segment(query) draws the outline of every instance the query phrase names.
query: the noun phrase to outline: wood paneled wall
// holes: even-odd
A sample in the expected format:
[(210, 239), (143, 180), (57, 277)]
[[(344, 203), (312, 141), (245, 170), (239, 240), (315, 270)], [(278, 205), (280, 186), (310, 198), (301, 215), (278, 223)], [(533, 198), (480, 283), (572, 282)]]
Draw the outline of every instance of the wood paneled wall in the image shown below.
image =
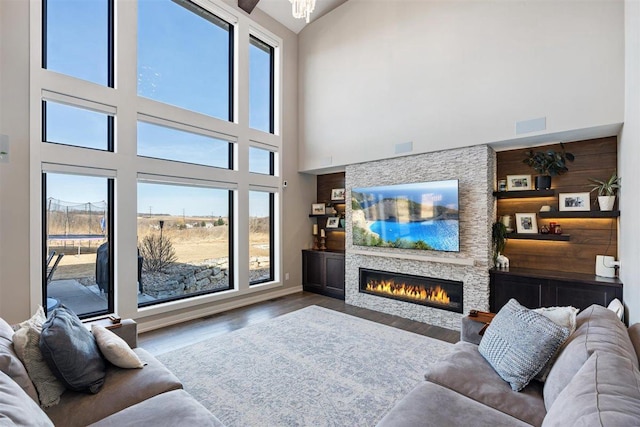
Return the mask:
[[(570, 234), (570, 241), (566, 242), (522, 240), (509, 239), (504, 252), (510, 260), (510, 266), (543, 269), (551, 269), (560, 271), (593, 274), (595, 270), (595, 255), (610, 255), (617, 258), (617, 218), (588, 218), (584, 219), (564, 218), (541, 219), (538, 214), (538, 227), (553, 221), (561, 225), (564, 234)], [(564, 175), (552, 178), (552, 187), (556, 192), (556, 196), (526, 199), (498, 199), (498, 218), (504, 215), (513, 215), (515, 223), (515, 213), (537, 213), (542, 205), (550, 205), (558, 209), (558, 193), (590, 192), (589, 178), (607, 179), (617, 167), (617, 137), (610, 137), (564, 144), (566, 151), (575, 154), (575, 161), (568, 163), (569, 172)], [(536, 172), (524, 163), (526, 149), (497, 152), (497, 179), (504, 179), (508, 175), (516, 175), (525, 174), (535, 176)], [(596, 193), (591, 193), (591, 210), (599, 210)], [(559, 143), (553, 145), (533, 148), (536, 151), (551, 148), (560, 149)]]
[[(328, 204), (332, 203), (331, 198), (331, 190), (337, 188), (345, 188), (345, 172), (320, 175), (317, 178), (317, 203), (323, 203)], [(345, 251), (345, 234), (344, 230), (336, 230), (328, 229), (326, 232), (326, 246), (328, 250)], [(333, 204), (334, 208), (344, 217), (345, 204)], [(317, 218), (319, 228), (326, 228), (326, 218)]]

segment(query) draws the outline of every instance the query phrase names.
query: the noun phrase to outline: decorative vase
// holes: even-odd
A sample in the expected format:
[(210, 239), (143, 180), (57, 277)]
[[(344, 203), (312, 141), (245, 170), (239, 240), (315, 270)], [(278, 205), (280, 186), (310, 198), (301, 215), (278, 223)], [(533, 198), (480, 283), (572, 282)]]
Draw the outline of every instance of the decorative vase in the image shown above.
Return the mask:
[(598, 196), (598, 201), (600, 208), (601, 211), (612, 211), (615, 201), (615, 197), (617, 196)]
[(551, 176), (547, 175), (539, 175), (535, 177), (535, 188), (536, 190), (540, 190), (549, 189), (551, 186)]

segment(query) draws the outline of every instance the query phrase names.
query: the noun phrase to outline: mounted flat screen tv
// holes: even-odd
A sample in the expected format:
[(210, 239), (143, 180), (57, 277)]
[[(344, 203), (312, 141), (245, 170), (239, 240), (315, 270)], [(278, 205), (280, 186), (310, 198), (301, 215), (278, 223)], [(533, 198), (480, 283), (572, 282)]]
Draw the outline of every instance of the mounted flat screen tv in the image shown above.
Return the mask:
[(360, 188), (353, 188), (351, 192), (352, 200), (352, 231), (353, 245), (360, 246), (383, 247), (455, 252), (459, 252), (459, 213), (458, 180), (439, 181)]

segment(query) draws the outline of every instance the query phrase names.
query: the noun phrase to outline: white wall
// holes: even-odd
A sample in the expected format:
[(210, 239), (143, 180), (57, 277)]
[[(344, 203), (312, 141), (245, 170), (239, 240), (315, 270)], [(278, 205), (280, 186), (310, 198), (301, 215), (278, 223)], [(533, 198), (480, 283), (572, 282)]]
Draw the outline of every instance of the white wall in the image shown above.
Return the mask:
[(533, 134), (547, 134), (622, 123), (624, 110), (624, 22), (622, 1), (408, 1), (351, 0), (302, 30), (299, 39), (300, 100), (300, 171), (311, 171), (394, 156), (395, 144), (413, 141), (413, 152), (417, 153), (515, 139), (515, 121), (546, 117), (546, 131)]
[[(30, 293), (30, 263), (39, 261), (30, 258), (31, 246), (41, 238), (39, 233), (30, 234), (29, 212), (40, 209), (39, 205), (30, 205), (29, 199), (30, 185), (29, 180), (30, 136), (29, 121), (29, 2), (18, 0), (0, 0), (0, 113), (0, 134), (8, 135), (10, 140), (10, 160), (8, 164), (0, 163), (0, 317), (10, 322), (17, 322), (29, 317), (31, 309), (30, 300), (41, 297)], [(297, 114), (297, 36), (256, 8), (250, 16), (253, 20), (282, 39), (283, 59), (283, 149), (281, 155), (283, 178), (288, 181), (288, 188), (283, 191), (282, 272), (283, 286), (272, 290), (252, 294), (250, 298), (227, 299), (223, 302), (203, 305), (191, 310), (179, 310), (154, 317), (145, 318), (146, 323), (154, 327), (169, 322), (176, 322), (196, 315), (201, 316), (246, 303), (272, 298), (283, 293), (301, 290), (301, 248), (309, 246), (310, 241), (308, 207), (315, 199), (315, 177), (298, 173), (297, 168), (298, 147), (297, 140), (298, 131)], [(229, 5), (236, 7), (236, 0), (226, 0)], [(289, 280), (284, 280), (285, 273), (289, 273)], [(124, 315), (136, 316), (130, 313), (120, 313)]]
[(638, 191), (640, 187), (640, 170), (637, 163), (640, 158), (640, 2), (636, 0), (626, 0), (625, 5), (625, 71), (626, 75), (625, 120), (624, 126), (619, 138), (619, 171), (622, 178), (622, 188), (620, 194), (620, 205), (621, 211), (620, 226), (619, 251), (621, 263), (620, 276), (624, 284), (624, 300), (628, 309), (629, 323), (640, 322), (640, 220), (640, 199)]

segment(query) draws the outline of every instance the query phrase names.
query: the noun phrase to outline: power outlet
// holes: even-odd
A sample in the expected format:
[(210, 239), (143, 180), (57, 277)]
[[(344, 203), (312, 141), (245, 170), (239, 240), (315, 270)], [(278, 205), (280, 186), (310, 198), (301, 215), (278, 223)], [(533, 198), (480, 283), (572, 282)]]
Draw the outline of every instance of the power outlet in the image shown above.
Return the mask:
[(285, 273), (285, 281), (288, 281), (289, 279), (289, 273), (287, 273), (289, 272)]

